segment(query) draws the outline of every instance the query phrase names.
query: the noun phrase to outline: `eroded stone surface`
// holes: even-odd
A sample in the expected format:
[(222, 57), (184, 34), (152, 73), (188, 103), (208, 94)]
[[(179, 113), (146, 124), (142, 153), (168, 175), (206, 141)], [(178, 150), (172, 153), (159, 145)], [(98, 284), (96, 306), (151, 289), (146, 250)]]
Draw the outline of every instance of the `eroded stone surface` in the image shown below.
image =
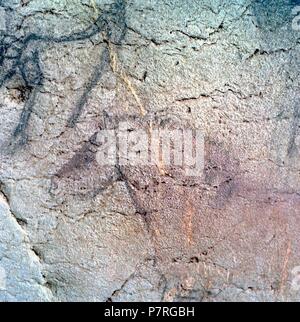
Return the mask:
[[(292, 289), (292, 268), (300, 265), (299, 94), (299, 31), (292, 29), (292, 10), (298, 1), (262, 1), (230, 0), (200, 1), (162, 0), (95, 1), (8, 0), (0, 2), (6, 16), (6, 31), (1, 33), (0, 109), (1, 178), (0, 212), (0, 264), (7, 272), (6, 290), (0, 290), (0, 299), (12, 301), (161, 301), (288, 301), (300, 299), (300, 293)], [(101, 167), (94, 156), (98, 147), (95, 137), (100, 129), (113, 129), (119, 122), (129, 120), (139, 127), (146, 124), (169, 126), (181, 125), (201, 129), (205, 134), (205, 169), (202, 177), (187, 177), (175, 169), (168, 169), (162, 173), (159, 168)]]

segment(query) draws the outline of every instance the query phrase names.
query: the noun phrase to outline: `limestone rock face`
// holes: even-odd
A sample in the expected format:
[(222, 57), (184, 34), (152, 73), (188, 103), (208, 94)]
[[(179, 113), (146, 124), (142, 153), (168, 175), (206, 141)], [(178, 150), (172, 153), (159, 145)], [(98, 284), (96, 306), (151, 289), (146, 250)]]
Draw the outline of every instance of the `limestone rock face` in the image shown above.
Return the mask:
[[(300, 265), (300, 90), (300, 50), (299, 1), (285, 0), (252, 1), (244, 0), (61, 0), (0, 0), (0, 286), (0, 301), (300, 301), (297, 269)], [(198, 175), (186, 175), (182, 168), (160, 162), (154, 165), (121, 163), (119, 157), (114, 164), (102, 164), (98, 153), (104, 143), (98, 137), (105, 130), (115, 134), (121, 123), (129, 124), (126, 135), (142, 129), (151, 134), (157, 127), (174, 131), (179, 128), (198, 130), (204, 135), (204, 166)]]

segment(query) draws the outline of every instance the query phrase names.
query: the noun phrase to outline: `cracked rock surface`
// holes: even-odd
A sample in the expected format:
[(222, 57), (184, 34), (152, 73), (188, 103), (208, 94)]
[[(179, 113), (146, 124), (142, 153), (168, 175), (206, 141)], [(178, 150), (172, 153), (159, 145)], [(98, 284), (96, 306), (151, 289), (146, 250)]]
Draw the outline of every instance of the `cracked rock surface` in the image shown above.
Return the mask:
[[(72, 0), (0, 0), (0, 270), (0, 279), (5, 271), (5, 281), (0, 281), (0, 301), (300, 301), (300, 291), (293, 287), (293, 269), (300, 265), (300, 90), (300, 30), (292, 29), (294, 7), (300, 4), (293, 0)], [(99, 131), (117, 129), (119, 122), (129, 121), (133, 128), (157, 126), (169, 128), (186, 127), (201, 130), (205, 138), (204, 170), (201, 176), (191, 177), (174, 167), (135, 167), (123, 165), (103, 166), (97, 160)]]

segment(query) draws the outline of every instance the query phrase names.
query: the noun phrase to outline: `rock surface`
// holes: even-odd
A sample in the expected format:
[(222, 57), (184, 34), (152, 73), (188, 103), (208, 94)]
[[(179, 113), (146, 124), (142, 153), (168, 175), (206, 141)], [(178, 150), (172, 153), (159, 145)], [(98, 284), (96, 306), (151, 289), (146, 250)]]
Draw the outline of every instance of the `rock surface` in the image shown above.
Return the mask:
[[(293, 9), (300, 2), (289, 0), (200, 0), (72, 0), (0, 0), (0, 146), (0, 267), (5, 274), (5, 283), (0, 289), (0, 301), (300, 301), (300, 291), (293, 287), (293, 268), (300, 265), (300, 115), (299, 98), (300, 30), (292, 29)], [(139, 127), (143, 125), (186, 126), (199, 129), (205, 134), (205, 164), (202, 177), (187, 177), (173, 168), (163, 170), (158, 167), (102, 166), (97, 162), (97, 133), (102, 129), (114, 129), (120, 121), (128, 121)]]

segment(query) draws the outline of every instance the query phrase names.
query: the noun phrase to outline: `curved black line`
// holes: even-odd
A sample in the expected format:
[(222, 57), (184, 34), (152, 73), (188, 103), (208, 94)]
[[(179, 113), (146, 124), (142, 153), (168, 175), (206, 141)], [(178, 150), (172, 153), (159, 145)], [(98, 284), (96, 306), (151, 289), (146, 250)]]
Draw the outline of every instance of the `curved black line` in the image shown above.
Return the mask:
[[(125, 0), (116, 0), (109, 8), (101, 14), (93, 24), (81, 32), (77, 32), (73, 34), (57, 37), (45, 36), (34, 33), (29, 34), (25, 38), (19, 39), (6, 33), (0, 35), (0, 67), (4, 71), (4, 75), (0, 75), (0, 87), (12, 79), (15, 75), (19, 74), (24, 82), (31, 92), (31, 94), (22, 111), (19, 122), (13, 134), (13, 138), (20, 137), (19, 144), (25, 144), (27, 139), (26, 132), (33, 108), (39, 87), (43, 85), (44, 75), (41, 68), (37, 43), (41, 42), (46, 43), (63, 43), (86, 40), (103, 31), (106, 40), (120, 45), (126, 34), (126, 4)], [(101, 78), (106, 64), (109, 64), (109, 52), (107, 46), (100, 59), (100, 63), (96, 67), (89, 82), (87, 83), (85, 91), (74, 108), (73, 112), (68, 121), (68, 126), (73, 127), (77, 122), (87, 101), (89, 94)], [(29, 46), (33, 44), (34, 49), (30, 52)], [(14, 51), (14, 55), (11, 55), (9, 51)], [(8, 11), (13, 9), (5, 7)], [(4, 6), (2, 0), (0, 6)], [(11, 66), (4, 66), (7, 64), (11, 64)]]

